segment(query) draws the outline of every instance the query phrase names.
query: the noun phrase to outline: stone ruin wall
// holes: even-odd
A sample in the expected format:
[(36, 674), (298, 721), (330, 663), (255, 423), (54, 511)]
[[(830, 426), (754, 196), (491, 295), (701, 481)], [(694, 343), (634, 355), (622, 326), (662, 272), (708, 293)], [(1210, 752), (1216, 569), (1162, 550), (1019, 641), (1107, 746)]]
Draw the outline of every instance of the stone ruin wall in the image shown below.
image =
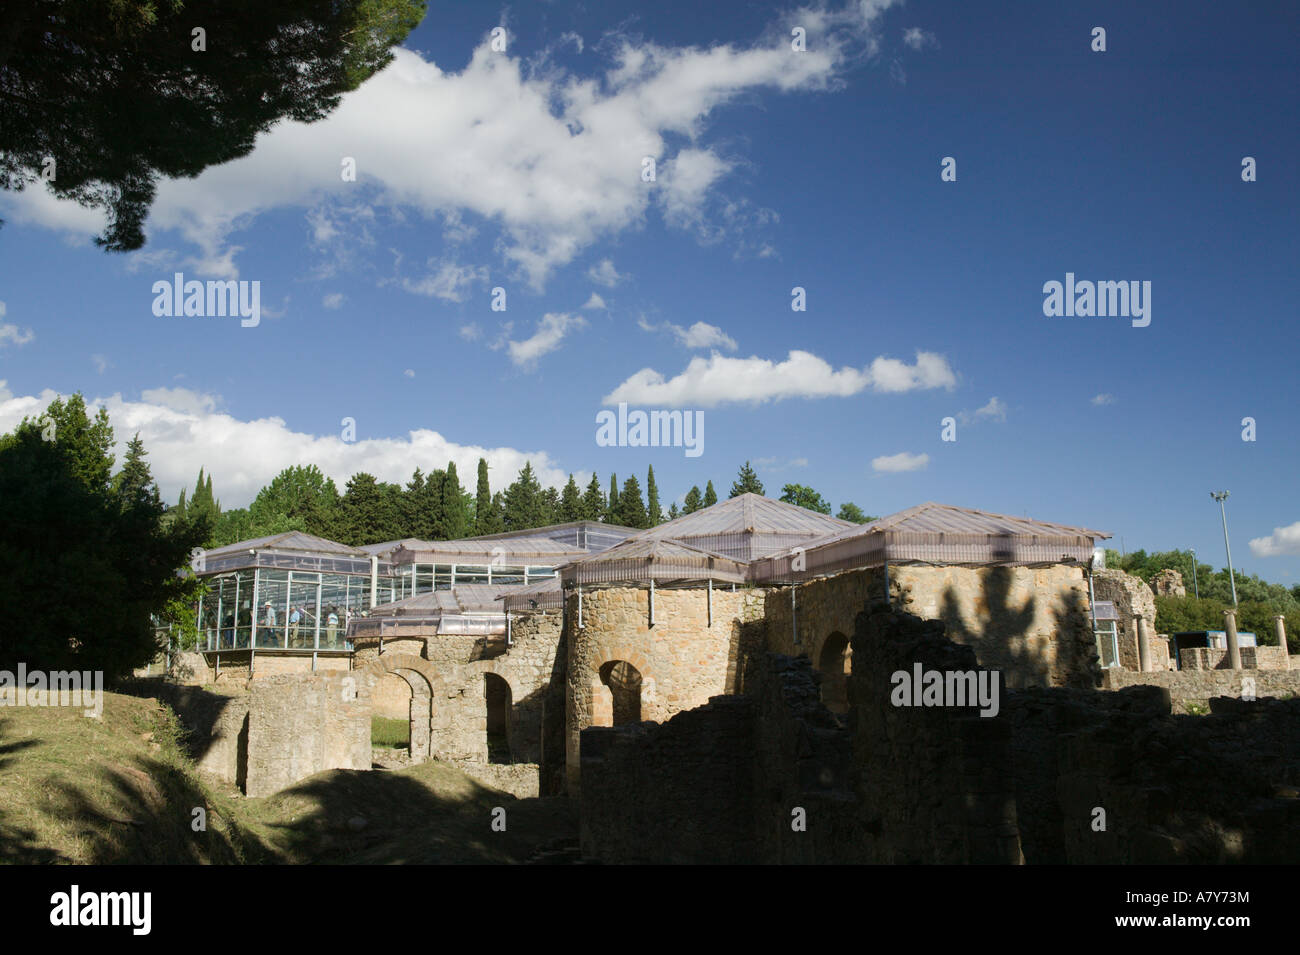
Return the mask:
[[(1153, 591), (1149, 585), (1139, 578), (1117, 569), (1107, 568), (1093, 572), (1093, 586), (1096, 600), (1113, 602), (1117, 615), (1119, 661), (1124, 670), (1139, 671), (1138, 639), (1134, 617), (1141, 617), (1147, 620), (1150, 637), (1149, 648), (1152, 653), (1152, 665), (1157, 669), (1168, 669), (1169, 650), (1167, 641), (1157, 637), (1155, 622), (1156, 611)], [(1156, 655), (1162, 651), (1162, 665), (1157, 665)]]
[(567, 643), (565, 776), (568, 793), (576, 795), (580, 771), (580, 733), (587, 727), (613, 724), (612, 692), (601, 680), (600, 667), (615, 660), (628, 662), (640, 673), (639, 720), (661, 722), (680, 712), (706, 703), (712, 696), (734, 692), (745, 645), (761, 645), (763, 591), (756, 588), (714, 589), (711, 627), (706, 587), (655, 590), (655, 625), (649, 623), (649, 587), (613, 586), (582, 590), (582, 628), (577, 627), (578, 600), (572, 593), (566, 601), (564, 627)]
[[(1090, 616), (1087, 582), (1082, 569), (1063, 565), (1034, 568), (891, 565), (888, 571), (890, 598), (894, 606), (920, 617), (945, 621), (949, 639), (971, 646), (986, 665), (1002, 668), (1010, 686), (1096, 686), (1101, 680)], [(794, 613), (798, 639), (796, 643), (789, 587), (773, 588), (765, 600), (769, 651), (792, 655), (806, 654), (818, 666), (825, 641), (834, 633), (852, 636), (856, 616), (867, 603), (884, 597), (884, 569), (878, 568), (850, 571), (798, 585)]]
[[(1212, 700), (1213, 716), (1172, 716), (1168, 691), (1154, 684), (1110, 691), (1033, 687), (1002, 692), (999, 716), (989, 718), (956, 708), (893, 707), (887, 691), (892, 674), (920, 660), (926, 668), (973, 668), (972, 648), (946, 640), (943, 622), (921, 620), (878, 604), (855, 620), (849, 718), (843, 729), (818, 701), (816, 678), (808, 661), (772, 654), (755, 661), (748, 693), (679, 714), (665, 724), (588, 729), (583, 735), (582, 837), (584, 853), (607, 862), (809, 862), (1050, 863), (1283, 862), (1296, 858), (1300, 844), (1300, 700)], [(790, 813), (798, 806), (807, 812), (807, 832), (793, 832)], [(1156, 682), (1179, 674), (1128, 674)], [(1105, 831), (1094, 829), (1098, 807), (1105, 811)]]
[(331, 769), (371, 769), (370, 681), (366, 676), (343, 671), (273, 675), (251, 681), (245, 687), (220, 690), (175, 684), (152, 679), (136, 681), (123, 687), (124, 692), (156, 698), (171, 706), (188, 735), (184, 744), (200, 770), (236, 786), (250, 797), (269, 795), (312, 775)]

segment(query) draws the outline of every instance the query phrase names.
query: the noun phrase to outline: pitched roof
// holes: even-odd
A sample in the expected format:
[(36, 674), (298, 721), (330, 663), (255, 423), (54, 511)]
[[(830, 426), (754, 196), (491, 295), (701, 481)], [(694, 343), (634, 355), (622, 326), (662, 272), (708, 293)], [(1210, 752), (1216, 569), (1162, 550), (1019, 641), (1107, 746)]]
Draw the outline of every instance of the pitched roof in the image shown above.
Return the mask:
[(222, 556), (252, 549), (293, 551), (314, 553), (337, 554), (358, 557), (370, 556), (364, 550), (299, 531), (290, 531), (282, 533), (234, 543), (205, 551), (205, 556), (209, 558)]
[(801, 545), (802, 554), (773, 554), (752, 570), (757, 580), (778, 580), (830, 573), (850, 568), (879, 566), (886, 562), (924, 562), (942, 564), (1016, 565), (1085, 562), (1090, 559), (1095, 539), (1110, 537), (1109, 532), (929, 502)]
[(501, 553), (503, 561), (516, 565), (521, 559), (534, 558), (554, 559), (585, 555), (587, 550), (546, 537), (530, 536), (502, 539), (462, 539), (446, 541), (403, 541), (392, 555), (395, 563), (408, 563), (418, 559), (423, 564), (441, 557), (473, 557), (477, 562)]
[(668, 539), (687, 542), (726, 557), (744, 561), (757, 559), (821, 537), (857, 527), (850, 522), (756, 494), (745, 493), (641, 532), (632, 539)]
[(641, 580), (709, 579), (742, 583), (746, 578), (745, 564), (741, 561), (676, 540), (665, 540), (639, 535), (604, 551), (579, 558), (559, 568), (560, 579), (565, 583), (598, 583)]

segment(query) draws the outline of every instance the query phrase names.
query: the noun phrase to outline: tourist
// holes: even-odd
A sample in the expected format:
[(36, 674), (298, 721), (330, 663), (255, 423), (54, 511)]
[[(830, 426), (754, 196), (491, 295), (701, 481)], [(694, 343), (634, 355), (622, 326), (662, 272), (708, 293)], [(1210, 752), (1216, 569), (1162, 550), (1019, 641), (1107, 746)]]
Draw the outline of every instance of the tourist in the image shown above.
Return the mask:
[(271, 601), (266, 601), (265, 606), (264, 623), (263, 634), (264, 646), (274, 646), (276, 643), (275, 629), (277, 625), (277, 616)]

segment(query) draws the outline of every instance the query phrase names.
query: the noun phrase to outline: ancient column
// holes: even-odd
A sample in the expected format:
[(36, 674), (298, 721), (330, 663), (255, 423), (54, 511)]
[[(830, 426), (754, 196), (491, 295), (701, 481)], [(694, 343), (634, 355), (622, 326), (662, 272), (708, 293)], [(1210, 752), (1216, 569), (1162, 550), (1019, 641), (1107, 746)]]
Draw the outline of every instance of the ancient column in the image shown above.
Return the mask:
[(1283, 615), (1276, 615), (1274, 619), (1275, 625), (1275, 631), (1281, 648), (1283, 652), (1283, 669), (1289, 669), (1289, 652), (1286, 635)]
[(1147, 620), (1140, 615), (1135, 618), (1137, 636), (1138, 650), (1139, 671), (1146, 672), (1151, 671), (1149, 645), (1149, 630)]
[(1230, 668), (1234, 670), (1242, 669), (1235, 614), (1235, 610), (1224, 610), (1226, 637)]

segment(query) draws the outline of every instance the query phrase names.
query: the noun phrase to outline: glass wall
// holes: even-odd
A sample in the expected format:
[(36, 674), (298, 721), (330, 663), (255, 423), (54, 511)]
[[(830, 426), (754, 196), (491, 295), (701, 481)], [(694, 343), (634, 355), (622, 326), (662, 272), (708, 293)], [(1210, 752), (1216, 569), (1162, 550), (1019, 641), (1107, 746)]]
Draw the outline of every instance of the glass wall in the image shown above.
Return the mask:
[[(246, 649), (254, 645), (257, 649), (347, 650), (346, 629), (348, 618), (368, 612), (370, 605), (370, 577), (262, 568), (207, 577), (207, 588), (199, 603), (198, 616), (201, 646), (209, 650)], [(390, 602), (398, 597), (396, 580), (380, 577), (377, 602)]]
[(486, 584), (517, 585), (529, 584), (557, 576), (555, 568), (546, 566), (500, 565), (457, 563), (453, 564), (408, 564), (397, 567), (395, 581), (396, 599), (403, 599), (436, 590), (449, 590), (455, 584), (481, 583)]

